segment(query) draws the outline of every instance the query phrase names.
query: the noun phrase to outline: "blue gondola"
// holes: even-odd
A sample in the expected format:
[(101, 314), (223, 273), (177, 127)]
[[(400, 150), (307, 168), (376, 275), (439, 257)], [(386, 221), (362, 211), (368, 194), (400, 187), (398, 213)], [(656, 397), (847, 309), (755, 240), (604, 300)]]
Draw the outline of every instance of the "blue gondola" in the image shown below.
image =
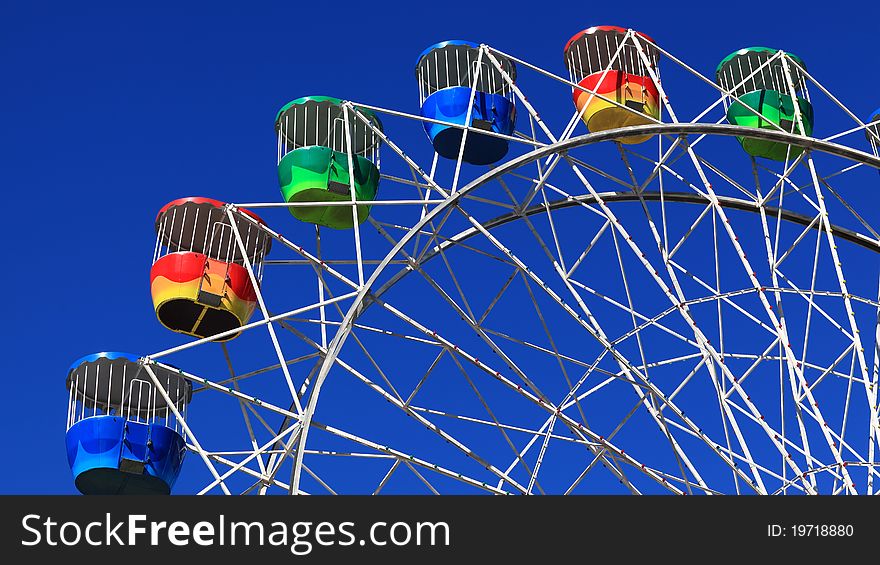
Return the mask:
[[(84, 494), (169, 494), (181, 470), (186, 448), (181, 432), (181, 425), (146, 371), (137, 361), (139, 356), (126, 353), (105, 352), (85, 356), (71, 365), (67, 377), (69, 396), (66, 441), (68, 459), (77, 489)], [(156, 367), (152, 370), (182, 417), (192, 396), (192, 384), (175, 372)]]
[[(473, 105), (469, 104), (475, 76), (479, 45), (469, 41), (451, 40), (435, 44), (422, 52), (418, 59), (415, 71), (420, 91), (421, 115), (426, 118), (475, 128), (504, 135), (512, 135), (515, 127), (516, 111), (512, 89), (501, 73), (485, 56), (481, 62)], [(470, 131), (467, 136), (462, 161), (477, 165), (486, 165), (496, 162), (505, 156), (508, 150), (508, 141), (502, 138)], [(452, 126), (424, 121), (424, 126), (437, 154), (456, 161), (459, 156), (463, 130)], [(515, 82), (516, 68), (512, 61), (499, 55), (495, 55), (507, 75)], [(466, 123), (470, 107), (470, 122)]]

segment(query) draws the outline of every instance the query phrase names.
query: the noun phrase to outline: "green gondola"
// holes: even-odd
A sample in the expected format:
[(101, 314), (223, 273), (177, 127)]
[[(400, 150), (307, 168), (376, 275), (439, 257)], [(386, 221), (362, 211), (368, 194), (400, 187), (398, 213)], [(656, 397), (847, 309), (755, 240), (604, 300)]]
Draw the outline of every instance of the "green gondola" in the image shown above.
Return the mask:
[[(716, 82), (732, 97), (727, 110), (727, 119), (731, 124), (812, 136), (814, 122), (813, 109), (806, 90), (805, 64), (800, 58), (788, 53), (780, 54), (777, 50), (763, 47), (752, 47), (735, 52), (721, 61), (716, 70)], [(739, 136), (739, 140), (744, 150), (750, 155), (778, 161), (795, 158), (802, 152), (802, 148), (778, 142)], [(787, 77), (783, 63), (783, 56), (789, 72)]]
[[(344, 110), (340, 99), (320, 96), (311, 96), (297, 99), (284, 106), (278, 113), (275, 123), (278, 140), (278, 175), (282, 194), (286, 203), (327, 203), (351, 201), (353, 184), (355, 200), (367, 202), (375, 200), (379, 183), (378, 152), (381, 141), (373, 129), (382, 131), (381, 121), (371, 112), (357, 107), (357, 111), (370, 122), (370, 127), (357, 117), (354, 111), (348, 111), (349, 135), (346, 137)], [(290, 206), (291, 214), (299, 220), (336, 229), (350, 229), (355, 225), (351, 206), (326, 205)], [(372, 210), (370, 204), (358, 204), (357, 209), (357, 224), (364, 222)], [(348, 137), (352, 144), (351, 165), (347, 148)]]

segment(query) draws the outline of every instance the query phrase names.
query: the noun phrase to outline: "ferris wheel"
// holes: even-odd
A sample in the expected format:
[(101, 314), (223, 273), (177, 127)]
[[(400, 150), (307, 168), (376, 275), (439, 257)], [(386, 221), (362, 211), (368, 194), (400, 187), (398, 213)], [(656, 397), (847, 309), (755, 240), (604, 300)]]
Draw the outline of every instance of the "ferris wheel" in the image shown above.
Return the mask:
[[(880, 370), (880, 219), (864, 194), (879, 182), (880, 112), (860, 118), (791, 52), (763, 47), (740, 48), (711, 69), (695, 69), (646, 34), (612, 25), (579, 31), (564, 46), (559, 67), (546, 69), (484, 44), (454, 40), (435, 44), (418, 55), (413, 86), (419, 112), (323, 96), (296, 97), (274, 117), (280, 198), (269, 202), (222, 202), (206, 197), (179, 197), (158, 211), (150, 287), (157, 322), (183, 336), (170, 350), (88, 354), (68, 371), (67, 451), (77, 488), (84, 493), (170, 492), (185, 465), (194, 493), (258, 494), (449, 493), (538, 494), (626, 493), (719, 494), (874, 494), (878, 489), (878, 374)], [(547, 117), (565, 105), (571, 118), (559, 128)], [(421, 144), (404, 143), (418, 129)], [(831, 132), (822, 123), (847, 124)]]

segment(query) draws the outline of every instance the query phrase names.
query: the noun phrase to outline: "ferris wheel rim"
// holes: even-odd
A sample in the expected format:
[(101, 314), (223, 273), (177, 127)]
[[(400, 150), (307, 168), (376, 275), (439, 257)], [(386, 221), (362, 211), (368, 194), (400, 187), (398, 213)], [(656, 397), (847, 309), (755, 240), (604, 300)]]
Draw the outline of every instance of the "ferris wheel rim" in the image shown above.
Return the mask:
[[(566, 199), (561, 199), (549, 202), (546, 207), (541, 204), (534, 205), (520, 212), (511, 212), (486, 221), (482, 224), (488, 231), (514, 221), (550, 210), (554, 211), (579, 205), (592, 204), (599, 200), (590, 193)], [(684, 192), (643, 192), (638, 194), (624, 191), (598, 193), (598, 197), (607, 203), (636, 202), (641, 198), (647, 201), (662, 201), (693, 204), (706, 204), (706, 199), (696, 194)], [(880, 254), (880, 240), (870, 239), (856, 231), (833, 224), (831, 229), (834, 236)], [(480, 232), (475, 228), (468, 228), (446, 239), (425, 254), (419, 262), (423, 264), (444, 250), (466, 241)], [(782, 220), (818, 231), (823, 228), (812, 223), (812, 218), (786, 209), (764, 206), (764, 210), (770, 215), (778, 214)], [(745, 199), (725, 196), (718, 196), (719, 203), (723, 208), (759, 214), (761, 206)], [(413, 270), (404, 267), (371, 295), (375, 297), (380, 297)]]

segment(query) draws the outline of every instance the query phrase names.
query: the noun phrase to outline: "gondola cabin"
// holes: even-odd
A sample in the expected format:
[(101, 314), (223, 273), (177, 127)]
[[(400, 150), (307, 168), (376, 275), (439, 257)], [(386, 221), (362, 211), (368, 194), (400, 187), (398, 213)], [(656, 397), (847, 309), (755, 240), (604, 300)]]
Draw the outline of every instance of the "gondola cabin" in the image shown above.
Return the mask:
[[(71, 365), (66, 380), (69, 395), (66, 438), (67, 456), (76, 487), (82, 494), (169, 494), (181, 470), (186, 450), (181, 422), (135, 355), (116, 352), (105, 352), (85, 356)], [(187, 407), (192, 397), (192, 385), (177, 372), (153, 365), (151, 370), (181, 418), (185, 418)]]
[[(349, 229), (365, 221), (371, 210), (370, 202), (376, 199), (379, 182), (379, 151), (381, 140), (375, 130), (382, 131), (382, 124), (376, 115), (368, 110), (356, 107), (348, 111), (349, 132), (345, 128), (346, 118), (342, 100), (323, 96), (310, 96), (297, 99), (284, 106), (277, 114), (275, 124), (278, 148), (278, 176), (283, 199), (293, 205), (289, 209), (292, 215), (301, 221), (337, 229)], [(355, 214), (349, 204), (353, 199), (358, 202)], [(349, 141), (351, 145), (351, 156), (348, 150)]]
[[(725, 92), (725, 102), (728, 122), (734, 125), (774, 130), (810, 136), (813, 130), (814, 116), (806, 85), (805, 64), (798, 56), (765, 47), (752, 47), (737, 51), (722, 60), (716, 70), (716, 82)], [(740, 136), (738, 140), (748, 155), (779, 161), (790, 160), (800, 155), (802, 148), (784, 143)]]
[[(660, 94), (651, 73), (657, 74), (659, 53), (650, 37), (639, 32), (631, 32), (618, 26), (594, 26), (575, 34), (565, 46), (564, 55), (571, 82), (578, 86), (572, 89), (574, 104), (591, 133), (626, 127), (655, 123), (660, 117)], [(635, 135), (620, 138), (620, 142), (626, 144), (637, 144), (645, 141), (652, 136)], [(638, 52), (641, 47), (643, 55)]]
[[(247, 323), (257, 305), (256, 286), (262, 277), (262, 263), (271, 246), (271, 239), (261, 227), (263, 221), (250, 211), (241, 209), (233, 213), (241, 240), (241, 246), (237, 241), (223, 202), (207, 198), (191, 197), (176, 200), (163, 207), (158, 213), (155, 225), (157, 237), (150, 279), (152, 300), (158, 320), (169, 330), (201, 338), (216, 336), (216, 341), (226, 341), (239, 335), (235, 330)], [(253, 278), (248, 271), (245, 257), (253, 270)]]
[[(485, 53), (478, 62), (480, 45), (469, 41), (451, 40), (435, 44), (422, 52), (418, 59), (415, 72), (419, 87), (421, 116), (430, 120), (423, 122), (427, 134), (433, 145), (435, 152), (446, 159), (457, 160), (461, 154), (463, 161), (475, 165), (487, 165), (501, 160), (508, 153), (508, 140), (491, 134), (512, 135), (515, 129), (516, 111), (511, 83), (516, 80), (516, 68), (511, 60), (493, 53), (504, 72), (499, 71)], [(455, 126), (467, 126), (473, 128), (464, 136), (464, 129)], [(461, 148), (463, 137), (465, 142), (463, 154)]]

